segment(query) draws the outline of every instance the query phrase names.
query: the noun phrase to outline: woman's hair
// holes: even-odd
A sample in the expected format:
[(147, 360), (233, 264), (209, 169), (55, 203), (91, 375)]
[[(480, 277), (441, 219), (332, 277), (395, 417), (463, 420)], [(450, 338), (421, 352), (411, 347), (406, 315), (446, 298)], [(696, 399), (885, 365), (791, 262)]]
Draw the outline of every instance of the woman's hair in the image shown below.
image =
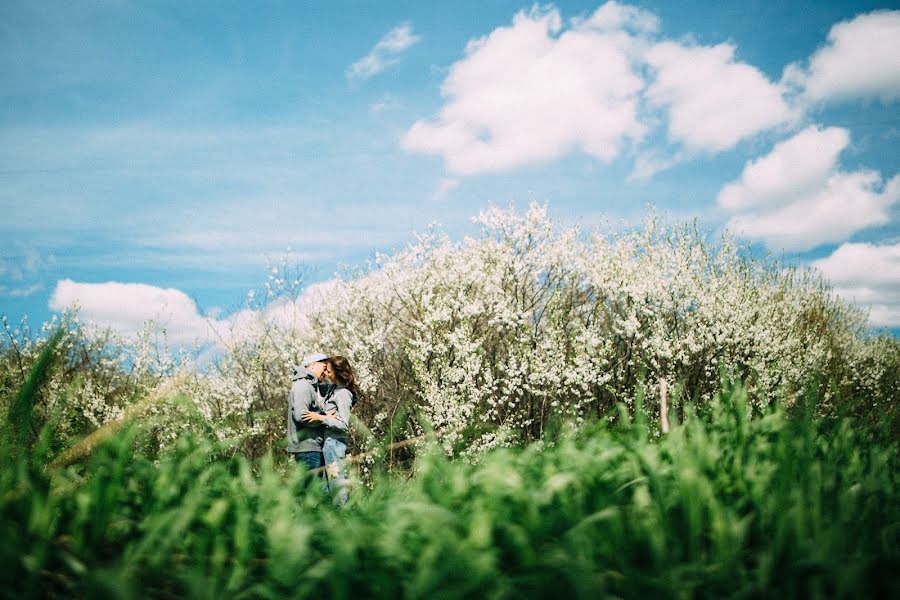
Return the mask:
[(349, 389), (353, 397), (354, 402), (358, 402), (364, 398), (356, 380), (355, 372), (346, 357), (340, 356), (333, 356), (326, 360), (334, 377), (336, 384), (343, 386)]

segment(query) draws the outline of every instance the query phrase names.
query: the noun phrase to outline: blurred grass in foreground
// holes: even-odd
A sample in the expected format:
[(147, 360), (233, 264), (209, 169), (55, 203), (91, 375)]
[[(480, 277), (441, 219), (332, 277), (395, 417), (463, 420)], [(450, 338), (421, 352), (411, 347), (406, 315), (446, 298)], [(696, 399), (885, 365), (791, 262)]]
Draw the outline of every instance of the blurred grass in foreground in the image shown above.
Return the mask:
[(753, 597), (900, 598), (900, 456), (895, 442), (870, 437), (848, 420), (816, 420), (801, 408), (789, 416), (777, 408), (760, 418), (749, 419), (745, 391), (726, 384), (718, 400), (656, 440), (656, 425), (623, 417), (615, 427), (603, 423), (563, 435), (554, 446), (492, 451), (476, 466), (450, 461), (438, 452), (420, 452), (413, 474), (377, 476), (372, 489), (356, 488), (344, 510), (334, 508), (315, 483), (292, 467), (287, 473), (269, 457), (254, 463), (204, 439), (184, 438), (156, 463), (134, 451), (141, 427), (129, 426), (102, 443), (86, 463), (55, 470), (40, 462), (40, 443), (25, 456), (19, 432), (0, 447), (0, 589), (5, 597), (214, 598), (279, 598), (409, 597), (413, 598), (628, 597), (632, 598)]

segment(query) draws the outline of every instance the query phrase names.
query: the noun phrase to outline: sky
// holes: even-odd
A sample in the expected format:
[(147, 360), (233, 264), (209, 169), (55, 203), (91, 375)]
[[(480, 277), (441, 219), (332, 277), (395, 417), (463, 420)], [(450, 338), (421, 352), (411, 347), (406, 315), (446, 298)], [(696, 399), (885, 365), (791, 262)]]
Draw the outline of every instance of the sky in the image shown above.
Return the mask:
[(756, 249), (823, 272), (839, 294), (869, 309), (873, 327), (900, 334), (900, 6), (887, 2), (559, 2), (541, 5), (510, 1), (402, 2), (24, 2), (3, 0), (0, 10), (0, 311), (15, 323), (26, 314), (33, 327), (77, 302), (86, 317), (129, 333), (149, 318), (168, 320), (171, 335), (186, 341), (203, 330), (204, 317), (224, 321), (237, 314), (248, 291), (265, 283), (269, 265), (286, 258), (304, 263), (310, 281), (326, 281), (339, 269), (362, 265), (377, 252), (391, 252), (437, 221), (455, 238), (473, 230), (470, 218), (489, 205), (548, 203), (552, 217), (571, 223), (638, 222), (651, 205), (676, 221), (695, 219), (712, 233), (728, 229)]

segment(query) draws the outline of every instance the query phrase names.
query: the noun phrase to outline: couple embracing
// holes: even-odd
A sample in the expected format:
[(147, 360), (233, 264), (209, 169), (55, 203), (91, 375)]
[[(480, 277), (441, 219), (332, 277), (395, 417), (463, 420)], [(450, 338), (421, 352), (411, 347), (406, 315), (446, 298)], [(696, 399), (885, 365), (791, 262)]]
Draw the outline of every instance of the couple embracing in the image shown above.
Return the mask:
[(343, 462), (346, 454), (351, 408), (361, 395), (352, 366), (344, 356), (329, 357), (322, 353), (315, 353), (304, 358), (301, 366), (294, 367), (292, 387), (288, 399), (287, 438), (287, 450), (301, 467), (311, 470), (325, 466), (325, 489), (334, 495), (338, 504), (344, 504), (348, 497), (346, 471)]

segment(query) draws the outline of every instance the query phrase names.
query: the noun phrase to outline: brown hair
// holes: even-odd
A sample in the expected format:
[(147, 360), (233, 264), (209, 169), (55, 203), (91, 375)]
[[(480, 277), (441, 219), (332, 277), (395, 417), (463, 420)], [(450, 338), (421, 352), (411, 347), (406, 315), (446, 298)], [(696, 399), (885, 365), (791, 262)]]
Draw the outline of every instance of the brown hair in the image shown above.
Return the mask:
[(354, 404), (365, 398), (357, 383), (355, 373), (347, 358), (343, 356), (332, 356), (325, 361), (329, 366), (334, 377), (335, 383), (348, 389), (352, 393)]

